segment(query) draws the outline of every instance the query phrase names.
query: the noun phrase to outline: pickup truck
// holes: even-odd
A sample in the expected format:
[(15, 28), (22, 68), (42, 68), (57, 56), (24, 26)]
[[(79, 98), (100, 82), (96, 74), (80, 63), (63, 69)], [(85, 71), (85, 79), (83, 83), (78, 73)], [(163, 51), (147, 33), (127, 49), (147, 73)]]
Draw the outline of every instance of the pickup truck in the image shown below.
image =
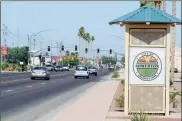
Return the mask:
[(93, 74), (96, 76), (97, 76), (97, 68), (95, 67), (88, 67), (88, 71), (90, 75)]

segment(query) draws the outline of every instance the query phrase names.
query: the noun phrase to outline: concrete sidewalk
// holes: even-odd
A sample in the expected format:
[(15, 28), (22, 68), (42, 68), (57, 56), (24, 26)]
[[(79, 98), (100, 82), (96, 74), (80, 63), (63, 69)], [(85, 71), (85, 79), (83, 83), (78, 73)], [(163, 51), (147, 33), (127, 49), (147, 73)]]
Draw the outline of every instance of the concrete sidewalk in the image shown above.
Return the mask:
[(95, 86), (88, 90), (88, 92), (82, 97), (77, 100), (71, 105), (69, 107), (58, 113), (58, 115), (52, 120), (50, 121), (105, 121), (105, 119), (106, 117), (111, 103), (117, 88), (120, 82), (121, 81), (101, 81), (103, 82), (98, 82)]

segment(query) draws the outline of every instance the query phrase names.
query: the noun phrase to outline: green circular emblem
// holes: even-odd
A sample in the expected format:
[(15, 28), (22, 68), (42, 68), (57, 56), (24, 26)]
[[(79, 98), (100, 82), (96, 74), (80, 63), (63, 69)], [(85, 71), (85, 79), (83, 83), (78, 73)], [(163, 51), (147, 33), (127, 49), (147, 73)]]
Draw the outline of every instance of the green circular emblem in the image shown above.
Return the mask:
[(162, 64), (160, 59), (155, 53), (148, 51), (144, 51), (146, 52), (143, 52), (137, 55), (135, 59), (134, 58), (133, 66), (133, 70), (136, 76), (140, 79), (144, 81), (151, 81), (155, 79), (160, 75), (162, 68)]

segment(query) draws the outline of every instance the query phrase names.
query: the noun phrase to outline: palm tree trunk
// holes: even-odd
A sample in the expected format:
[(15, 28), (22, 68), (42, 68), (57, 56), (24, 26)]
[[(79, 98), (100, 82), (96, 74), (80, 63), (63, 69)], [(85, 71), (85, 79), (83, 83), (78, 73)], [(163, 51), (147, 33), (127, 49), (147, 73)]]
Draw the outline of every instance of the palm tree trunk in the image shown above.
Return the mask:
[(81, 44), (80, 46), (81, 41), (80, 43), (80, 36), (79, 39), (79, 56), (80, 58), (81, 48)]
[(93, 58), (93, 54), (92, 47), (93, 41), (91, 41), (91, 60)]
[(162, 3), (162, 8), (165, 13), (166, 11), (166, 0), (163, 0)]
[[(175, 41), (176, 29), (175, 25), (173, 28), (172, 26), (172, 47), (171, 52), (172, 50), (171, 55), (171, 81), (174, 82), (174, 72), (175, 58), (175, 43), (176, 45)], [(172, 3), (172, 14), (175, 18), (176, 14), (176, 0), (173, 0)]]

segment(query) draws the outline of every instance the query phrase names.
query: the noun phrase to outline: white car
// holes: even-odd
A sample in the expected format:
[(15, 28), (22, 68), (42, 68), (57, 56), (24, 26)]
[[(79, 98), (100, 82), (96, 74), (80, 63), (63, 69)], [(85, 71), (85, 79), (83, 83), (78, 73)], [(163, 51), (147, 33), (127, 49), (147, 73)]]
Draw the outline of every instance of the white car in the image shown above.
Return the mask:
[(63, 66), (63, 68), (62, 66), (63, 70), (69, 71), (69, 66)]
[(97, 76), (97, 70), (99, 70), (95, 67), (88, 67), (89, 74), (95, 74), (93, 75)]
[(76, 78), (79, 77), (87, 77), (85, 78), (89, 79), (89, 72), (87, 67), (82, 65), (78, 65), (75, 69), (74, 77)]

